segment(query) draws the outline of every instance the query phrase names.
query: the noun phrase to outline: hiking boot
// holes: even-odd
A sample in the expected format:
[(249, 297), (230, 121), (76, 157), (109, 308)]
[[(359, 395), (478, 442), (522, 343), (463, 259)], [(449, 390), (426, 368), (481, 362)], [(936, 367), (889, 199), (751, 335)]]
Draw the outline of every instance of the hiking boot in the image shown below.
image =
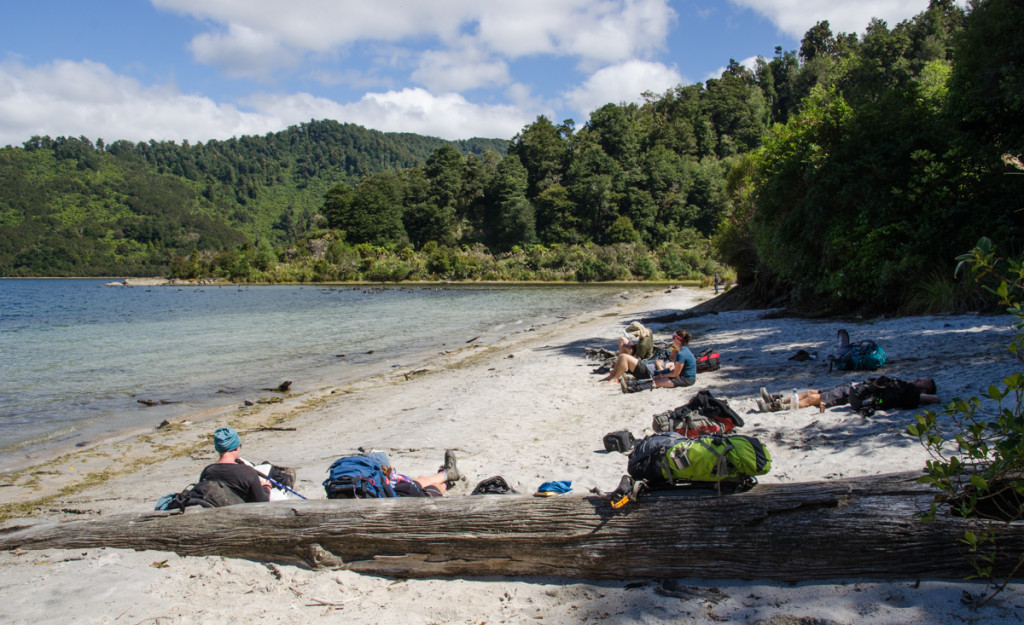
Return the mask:
[(297, 480), (296, 469), (284, 467), (280, 467), (282, 478), (278, 480), (280, 482), (289, 489), (294, 488)]
[(756, 399), (756, 404), (759, 412), (769, 412), (768, 406), (764, 400), (760, 399)]
[(651, 390), (654, 388), (654, 384), (653, 380), (646, 379), (644, 380), (638, 380), (634, 378), (630, 378), (622, 386), (624, 393), (632, 393), (647, 390)]
[(448, 449), (444, 455), (444, 464), (440, 467), (440, 471), (445, 473), (446, 486), (451, 489), (456, 483), (464, 478), (457, 468), (457, 461), (454, 450)]
[(760, 387), (760, 392), (761, 398), (765, 404), (769, 404), (771, 401), (773, 396), (769, 393), (765, 387)]

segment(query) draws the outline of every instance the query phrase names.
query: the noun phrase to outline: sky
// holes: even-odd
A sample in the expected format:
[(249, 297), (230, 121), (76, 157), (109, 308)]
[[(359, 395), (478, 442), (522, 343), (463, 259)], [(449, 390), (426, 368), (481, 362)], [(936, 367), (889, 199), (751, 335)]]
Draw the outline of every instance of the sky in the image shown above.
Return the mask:
[(592, 111), (607, 103), (641, 102), (644, 91), (660, 94), (678, 85), (690, 85), (718, 76), (731, 59), (751, 66), (757, 56), (773, 58), (776, 47), (797, 52), (804, 33), (818, 21), (828, 20), (833, 33), (863, 33), (873, 16), (893, 26), (927, 8), (928, 0), (94, 0), (0, 0), (0, 145), (20, 146), (35, 135), (86, 137), (105, 140), (197, 142), (277, 132), (311, 120), (331, 119), (388, 132), (409, 132), (452, 140), (477, 137), (510, 139), (542, 114), (556, 124), (571, 118), (581, 127)]

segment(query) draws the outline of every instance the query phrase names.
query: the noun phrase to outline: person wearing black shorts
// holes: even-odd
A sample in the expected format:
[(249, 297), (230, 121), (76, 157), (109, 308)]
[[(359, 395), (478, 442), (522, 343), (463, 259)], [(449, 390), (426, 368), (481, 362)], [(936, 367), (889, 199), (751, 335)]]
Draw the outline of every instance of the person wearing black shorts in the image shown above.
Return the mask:
[[(908, 382), (898, 380), (894, 381), (900, 391), (900, 397), (895, 407), (913, 409), (922, 404), (937, 404), (941, 401), (937, 394), (934, 380), (930, 378), (921, 378)], [(798, 408), (817, 406), (821, 412), (830, 407), (849, 404), (855, 383), (844, 383), (825, 389), (808, 391), (798, 394)], [(761, 398), (756, 401), (760, 412), (771, 412), (790, 409), (792, 403), (789, 397), (777, 394), (769, 394), (765, 388), (760, 388)]]
[(411, 478), (396, 472), (392, 467), (388, 466), (386, 472), (389, 484), (398, 497), (441, 497), (454, 485), (463, 478), (457, 467), (457, 461), (454, 451), (449, 449), (445, 451), (444, 462), (437, 473)]

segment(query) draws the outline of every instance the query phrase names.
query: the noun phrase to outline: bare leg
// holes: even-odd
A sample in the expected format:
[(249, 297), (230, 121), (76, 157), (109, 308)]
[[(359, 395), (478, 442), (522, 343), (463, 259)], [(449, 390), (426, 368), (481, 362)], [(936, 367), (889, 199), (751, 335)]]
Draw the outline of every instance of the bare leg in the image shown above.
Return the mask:
[(412, 479), (422, 488), (432, 486), (436, 487), (442, 495), (446, 493), (447, 489), (446, 480), (446, 475), (443, 471), (439, 473), (417, 477)]
[(619, 378), (627, 369), (632, 372), (635, 368), (638, 362), (636, 358), (627, 354), (620, 354), (617, 358), (612, 370), (608, 375), (599, 381), (609, 381), (617, 383)]
[[(813, 390), (798, 394), (798, 408), (803, 408), (813, 406), (820, 406), (821, 402), (821, 397), (818, 391)], [(783, 405), (783, 409), (787, 409), (792, 405), (791, 396), (785, 396), (779, 401)]]

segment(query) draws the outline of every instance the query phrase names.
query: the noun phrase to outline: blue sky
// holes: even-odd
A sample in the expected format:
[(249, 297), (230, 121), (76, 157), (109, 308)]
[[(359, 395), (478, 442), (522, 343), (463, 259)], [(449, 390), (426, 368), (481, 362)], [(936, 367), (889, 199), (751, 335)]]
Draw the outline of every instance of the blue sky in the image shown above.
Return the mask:
[(863, 33), (872, 16), (884, 19), (891, 27), (927, 8), (928, 0), (373, 0), (0, 0), (0, 145), (20, 145), (34, 135), (86, 137), (92, 139), (202, 141), (278, 131), (312, 119), (334, 119), (384, 131), (410, 132), (452, 139), (479, 137), (510, 138), (541, 114), (557, 123), (570, 118), (581, 126), (593, 110), (606, 103), (639, 101), (644, 90), (658, 93), (718, 76), (731, 58), (749, 64), (756, 56), (772, 57), (776, 46), (796, 51), (803, 34), (819, 20), (829, 20), (833, 32)]

